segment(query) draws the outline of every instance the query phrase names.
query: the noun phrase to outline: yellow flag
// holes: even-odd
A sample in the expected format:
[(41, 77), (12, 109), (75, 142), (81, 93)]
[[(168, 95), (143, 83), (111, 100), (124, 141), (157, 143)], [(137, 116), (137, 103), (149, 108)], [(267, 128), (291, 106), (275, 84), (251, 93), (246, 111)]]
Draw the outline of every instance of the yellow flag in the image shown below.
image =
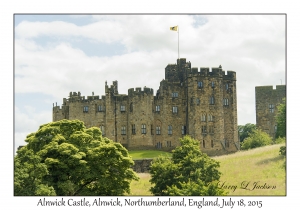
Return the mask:
[(175, 27), (170, 27), (170, 30), (175, 31), (177, 31), (178, 26), (173, 26)]

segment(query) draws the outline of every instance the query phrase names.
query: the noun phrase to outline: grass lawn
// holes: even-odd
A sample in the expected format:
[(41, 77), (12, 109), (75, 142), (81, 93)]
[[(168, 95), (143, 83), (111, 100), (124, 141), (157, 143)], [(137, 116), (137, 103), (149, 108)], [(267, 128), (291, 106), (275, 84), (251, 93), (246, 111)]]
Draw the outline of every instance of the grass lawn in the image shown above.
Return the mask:
[(229, 155), (221, 156), (213, 158), (219, 161), (221, 166), (220, 170), (222, 174), (220, 181), (221, 186), (224, 183), (223, 187), (227, 186), (236, 186), (236, 189), (234, 191), (234, 187), (231, 188), (228, 195), (286, 195), (286, 171), (283, 165), (285, 161), (284, 157), (279, 155), (279, 148), (285, 144), (277, 144), (275, 145), (267, 146), (254, 149), (246, 151), (242, 151)]
[[(283, 165), (285, 161), (285, 158), (279, 155), (279, 148), (285, 144), (277, 144), (275, 145), (267, 146), (246, 151), (241, 151), (233, 154), (216, 157), (213, 158), (220, 162), (220, 171), (222, 174), (220, 181), (219, 186), (223, 188), (227, 188), (228, 194), (230, 196), (237, 196), (250, 195), (254, 196), (265, 195), (286, 195), (286, 171)], [(150, 174), (146, 173), (139, 173), (140, 180), (131, 182), (131, 195), (138, 195), (143, 196), (152, 195), (149, 191), (151, 185), (149, 181), (150, 179)], [(144, 151), (133, 151), (136, 152), (136, 159), (145, 158), (150, 158), (149, 155), (145, 156), (142, 154)], [(157, 157), (154, 152), (152, 157)], [(141, 156), (137, 154), (141, 152)], [(130, 154), (132, 157), (131, 151), (130, 150)]]
[(131, 150), (133, 151), (129, 151), (129, 155), (135, 160), (140, 159), (155, 158), (159, 156), (159, 155), (166, 156), (171, 156), (171, 153), (163, 151), (155, 150)]

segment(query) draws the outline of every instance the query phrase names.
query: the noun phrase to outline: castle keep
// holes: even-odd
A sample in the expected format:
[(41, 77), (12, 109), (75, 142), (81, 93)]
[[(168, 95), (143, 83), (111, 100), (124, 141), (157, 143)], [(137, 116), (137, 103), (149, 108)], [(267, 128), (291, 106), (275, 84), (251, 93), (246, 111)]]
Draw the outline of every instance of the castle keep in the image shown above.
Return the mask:
[(277, 128), (276, 117), (278, 110), (277, 111), (277, 106), (283, 102), (282, 99), (286, 97), (286, 85), (276, 85), (276, 89), (273, 89), (273, 86), (259, 86), (255, 87), (256, 109), (256, 122), (257, 128), (259, 128), (263, 131), (270, 135), (274, 140), (275, 138), (276, 130)]
[(160, 82), (160, 86), (154, 96), (153, 89), (145, 87), (143, 88), (132, 88), (128, 90), (128, 94), (119, 94), (118, 89), (118, 81), (113, 81), (113, 84), (109, 86), (105, 82), (105, 96), (100, 97), (93, 94), (90, 96), (81, 96), (80, 92), (71, 92), (68, 99), (64, 98), (62, 106), (53, 106), (53, 121), (57, 121), (63, 119), (78, 119), (84, 122), (87, 127), (95, 126), (101, 129), (103, 136), (120, 143), (130, 149), (158, 149), (171, 150), (180, 144), (179, 139), (185, 135), (189, 135), (200, 141), (201, 150), (210, 155), (225, 154), (239, 150), (239, 143), (237, 125), (237, 104), (236, 81), (236, 73), (232, 71), (223, 71), (221, 66), (209, 70), (209, 68), (191, 68), (191, 62), (186, 62), (186, 58), (179, 58), (176, 64), (169, 64), (165, 69), (165, 79)]

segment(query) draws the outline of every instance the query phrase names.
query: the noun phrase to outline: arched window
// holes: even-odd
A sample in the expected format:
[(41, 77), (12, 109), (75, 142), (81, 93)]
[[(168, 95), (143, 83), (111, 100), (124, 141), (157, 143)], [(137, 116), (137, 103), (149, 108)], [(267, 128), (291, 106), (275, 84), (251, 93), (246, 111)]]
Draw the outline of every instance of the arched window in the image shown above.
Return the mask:
[(203, 114), (201, 116), (201, 121), (204, 122), (206, 121), (206, 116), (207, 115)]
[(208, 121), (211, 122), (213, 121), (213, 117), (210, 113), (208, 116)]
[(102, 125), (100, 125), (100, 129), (102, 133), (102, 135), (105, 135), (105, 127)]

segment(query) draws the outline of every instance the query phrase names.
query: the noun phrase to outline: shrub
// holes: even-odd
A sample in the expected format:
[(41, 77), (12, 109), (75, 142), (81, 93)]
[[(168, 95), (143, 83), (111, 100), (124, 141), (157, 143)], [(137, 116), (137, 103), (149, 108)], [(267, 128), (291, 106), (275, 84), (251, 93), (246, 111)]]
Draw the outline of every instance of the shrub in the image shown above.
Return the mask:
[(278, 137), (277, 139), (276, 137), (275, 144), (285, 143), (286, 142), (286, 138), (284, 137)]
[(264, 146), (269, 145), (272, 143), (272, 139), (271, 138), (268, 134), (264, 132), (259, 129), (255, 130), (253, 130), (253, 131), (244, 141), (241, 146), (241, 149), (244, 150), (251, 149)]
[(222, 189), (218, 188), (218, 183), (221, 173), (217, 170), (220, 166), (218, 162), (201, 152), (198, 141), (188, 136), (186, 136), (180, 139), (181, 145), (172, 151), (172, 155), (171, 158), (167, 157), (160, 157), (153, 161), (150, 170), (151, 177), (150, 181), (154, 186), (149, 189), (154, 195), (163, 196), (196, 196), (203, 195), (201, 196), (216, 195), (224, 195), (227, 193)]

